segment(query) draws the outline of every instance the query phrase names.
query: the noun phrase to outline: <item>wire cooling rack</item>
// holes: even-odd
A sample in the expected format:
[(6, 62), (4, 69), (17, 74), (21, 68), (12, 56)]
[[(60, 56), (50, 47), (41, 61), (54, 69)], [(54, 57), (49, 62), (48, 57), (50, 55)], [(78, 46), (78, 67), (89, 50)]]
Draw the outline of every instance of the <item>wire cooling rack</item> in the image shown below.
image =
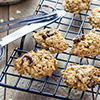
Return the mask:
[[(70, 44), (68, 49), (63, 52), (64, 53), (59, 54), (55, 54), (53, 55), (58, 61), (59, 59), (59, 65), (57, 69), (53, 74), (52, 77), (48, 77), (36, 78), (32, 78), (29, 76), (20, 75), (16, 72), (11, 72), (8, 70), (13, 69), (13, 60), (18, 58), (17, 53), (19, 54), (23, 54), (28, 52), (29, 51), (22, 50), (25, 37), (26, 36), (22, 37), (21, 45), (20, 48), (15, 48), (10, 58), (1, 74), (0, 79), (0, 86), (17, 90), (38, 94), (51, 97), (62, 99), (75, 100), (81, 100), (85, 99), (85, 95), (88, 99), (86, 100), (91, 100), (87, 97), (90, 96), (93, 100), (97, 100), (97, 98), (100, 94), (99, 88), (100, 90), (100, 84), (97, 85), (96, 88), (92, 89), (88, 89), (79, 93), (78, 96), (72, 96), (76, 93), (75, 91), (77, 90), (69, 88), (68, 88), (63, 81), (62, 76), (61, 78), (60, 72), (62, 69), (66, 69), (71, 63), (84, 64), (90, 64), (100, 69), (100, 57), (98, 56), (94, 58), (92, 57), (86, 57), (83, 59), (81, 59), (74, 55), (71, 55), (69, 52), (71, 48), (73, 42), (72, 41), (73, 37), (74, 37), (79, 34), (84, 33), (84, 34), (89, 32), (92, 28), (88, 21), (87, 22), (87, 17), (90, 13), (92, 8), (95, 8), (100, 6), (100, 5), (95, 3), (92, 0), (90, 3), (90, 8), (86, 11), (84, 11), (78, 14), (68, 13), (70, 12), (66, 11), (66, 15), (61, 19), (43, 28), (47, 28), (51, 27), (59, 29), (59, 30), (62, 34), (68, 43)], [(40, 9), (42, 5), (42, 4), (46, 4), (51, 5), (58, 9), (63, 9), (62, 4), (62, 0), (41, 0), (36, 10), (35, 14), (40, 13), (41, 13)], [(3, 81), (5, 77), (14, 79), (16, 81), (12, 83), (4, 82)], [(28, 83), (25, 87), (21, 85), (20, 87), (20, 82), (23, 80), (28, 81)], [(35, 51), (38, 47), (38, 49), (42, 49), (37, 45), (34, 45), (36, 46), (32, 49)], [(35, 88), (33, 85), (36, 84), (38, 87)], [(99, 32), (100, 30), (98, 29), (97, 31)], [(39, 87), (38, 85), (39, 83)]]

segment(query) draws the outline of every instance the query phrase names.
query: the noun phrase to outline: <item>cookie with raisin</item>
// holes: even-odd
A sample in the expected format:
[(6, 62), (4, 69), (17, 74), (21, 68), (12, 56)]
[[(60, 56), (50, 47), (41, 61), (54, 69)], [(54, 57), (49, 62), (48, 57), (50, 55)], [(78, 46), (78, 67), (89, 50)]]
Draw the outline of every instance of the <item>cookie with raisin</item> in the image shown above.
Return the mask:
[(100, 8), (96, 8), (92, 10), (90, 15), (87, 17), (91, 25), (95, 28), (98, 28), (96, 27), (100, 28)]
[(36, 53), (32, 51), (29, 52), (25, 54), (21, 57), (15, 60), (14, 62), (14, 66), (15, 70), (17, 70), (20, 75), (24, 74), (26, 75), (27, 73), (33, 77), (37, 77), (50, 76), (52, 75), (53, 71), (55, 71), (58, 65), (58, 62), (50, 53), (43, 49), (44, 50), (37, 50), (37, 53)]
[(63, 37), (61, 33), (56, 29), (50, 28), (52, 29), (45, 29), (40, 31), (36, 33), (33, 33), (32, 37), (34, 38), (36, 43), (37, 43), (42, 47), (40, 48), (46, 49), (50, 49), (48, 50), (52, 53), (61, 53), (68, 48), (69, 45)]
[(69, 12), (74, 12), (72, 13), (77, 14), (81, 11), (86, 10), (89, 8), (89, 4), (90, 0), (64, 0), (63, 3), (64, 8), (65, 10), (69, 10)]
[(95, 67), (91, 65), (78, 65), (74, 63), (75, 64), (73, 64), (66, 69), (67, 70), (62, 70), (61, 72), (62, 78), (63, 76), (64, 81), (68, 87), (77, 89), (79, 91), (84, 91), (88, 88), (94, 88), (100, 81), (100, 77), (98, 77), (99, 73), (99, 69), (98, 69)]
[(77, 56), (82, 58), (82, 60), (85, 56), (89, 57), (92, 56), (90, 57), (95, 57), (100, 54), (100, 34), (95, 31), (96, 30), (91, 30), (89, 33), (84, 35), (84, 34), (79, 35), (73, 39), (73, 43), (70, 53), (71, 54), (77, 55)]

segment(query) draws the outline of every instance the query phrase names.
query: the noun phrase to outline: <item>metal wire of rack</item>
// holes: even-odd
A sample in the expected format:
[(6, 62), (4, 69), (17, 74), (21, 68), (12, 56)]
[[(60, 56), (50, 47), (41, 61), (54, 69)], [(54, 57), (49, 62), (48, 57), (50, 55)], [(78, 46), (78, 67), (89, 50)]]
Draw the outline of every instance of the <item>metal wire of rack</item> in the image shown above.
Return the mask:
[[(92, 99), (95, 100), (97, 100), (98, 95), (100, 95), (99, 88), (100, 90), (100, 85), (99, 83), (96, 87), (96, 89), (87, 89), (86, 91), (82, 91), (78, 99), (74, 98), (70, 96), (72, 92), (72, 89), (67, 87), (62, 81), (62, 76), (61, 78), (60, 72), (62, 69), (66, 69), (68, 65), (72, 63), (81, 64), (88, 64), (88, 63), (95, 66), (96, 67), (100, 69), (99, 64), (98, 66), (97, 62), (100, 62), (100, 60), (99, 56), (95, 57), (96, 58), (90, 57), (85, 57), (83, 60), (81, 59), (74, 55), (71, 55), (68, 50), (71, 50), (70, 49), (72, 45), (72, 38), (79, 34), (84, 33), (85, 33), (93, 28), (91, 27), (84, 27), (87, 26), (83, 24), (89, 24), (89, 23), (86, 19), (86, 18), (91, 10), (91, 6), (98, 7), (100, 6), (99, 4), (96, 4), (91, 1), (93, 0), (91, 0), (90, 4), (90, 8), (86, 11), (80, 13), (76, 15), (67, 11), (66, 15), (61, 19), (53, 23), (55, 27), (55, 28), (59, 29), (60, 32), (62, 32), (64, 37), (69, 43), (70, 44), (68, 49), (61, 54), (56, 54), (54, 55), (57, 60), (61, 63), (58, 67), (56, 71), (53, 73), (52, 77), (53, 77), (58, 80), (52, 81), (52, 79), (49, 81), (50, 76), (49, 78), (48, 76), (43, 78), (33, 78), (26, 76), (22, 75), (22, 76), (14, 72), (14, 73), (9, 72), (8, 70), (11, 68), (13, 68), (13, 60), (19, 58), (15, 55), (18, 53), (20, 54), (25, 53), (29, 52), (21, 49), (23, 49), (23, 45), (25, 37), (26, 36), (22, 37), (21, 45), (20, 48), (15, 48), (6, 65), (4, 69), (1, 74), (0, 79), (0, 86), (13, 89), (27, 92), (32, 93), (38, 94), (51, 97), (62, 99), (73, 100), (82, 100), (84, 97), (85, 93), (88, 93), (92, 95)], [(46, 3), (54, 5), (55, 8), (59, 9), (58, 5), (61, 6), (62, 4), (63, 3), (59, 0), (41, 0), (41, 1), (38, 6), (36, 10), (35, 14), (40, 13), (41, 13), (40, 9), (43, 3), (46, 2)], [(2, 80), (7, 76), (11, 76), (15, 78), (16, 78), (16, 82), (12, 84), (8, 84), (7, 82), (3, 83)], [(19, 87), (19, 82), (23, 79), (30, 81), (26, 89), (26, 87)], [(42, 83), (41, 87), (38, 89), (32, 89), (31, 87), (34, 82), (38, 82)], [(57, 93), (59, 90), (59, 88), (63, 88), (68, 91), (64, 94), (66, 95), (58, 94)], [(48, 92), (50, 91), (45, 91), (48, 85), (52, 87), (53, 85), (52, 93)], [(42, 49), (36, 44), (34, 48), (33, 47), (34, 52), (38, 47), (38, 49)], [(52, 25), (49, 25), (44, 28), (48, 27), (46, 28), (52, 27)], [(73, 30), (73, 27), (75, 31), (71, 31)], [(96, 30), (99, 32), (100, 32), (100, 30)], [(67, 19), (68, 23), (66, 21)], [(84, 61), (85, 58), (86, 61)], [(91, 62), (88, 61), (92, 60), (91, 61)], [(63, 65), (63, 66), (61, 65), (62, 63)], [(78, 21), (78, 25), (77, 23)]]

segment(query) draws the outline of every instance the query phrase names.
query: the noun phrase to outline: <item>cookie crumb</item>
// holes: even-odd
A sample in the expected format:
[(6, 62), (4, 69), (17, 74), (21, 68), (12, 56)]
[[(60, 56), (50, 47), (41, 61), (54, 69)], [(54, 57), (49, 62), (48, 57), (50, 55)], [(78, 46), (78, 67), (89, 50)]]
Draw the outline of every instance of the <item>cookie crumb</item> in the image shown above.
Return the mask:
[(12, 17), (10, 17), (9, 20), (14, 20), (14, 18)]
[(3, 22), (5, 21), (2, 19), (0, 19), (1, 24)]
[(19, 14), (22, 12), (20, 10), (16, 10), (16, 13)]

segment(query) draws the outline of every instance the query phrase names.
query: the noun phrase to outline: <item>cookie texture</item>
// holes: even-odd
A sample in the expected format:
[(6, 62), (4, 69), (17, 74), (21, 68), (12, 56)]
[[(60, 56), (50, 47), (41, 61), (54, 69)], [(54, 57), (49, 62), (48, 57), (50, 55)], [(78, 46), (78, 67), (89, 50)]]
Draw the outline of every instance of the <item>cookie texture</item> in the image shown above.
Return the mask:
[(64, 0), (63, 3), (64, 8), (65, 10), (69, 10), (69, 12), (74, 12), (72, 13), (77, 14), (81, 11), (86, 10), (89, 8), (89, 4), (90, 0)]
[(68, 87), (77, 89), (79, 91), (84, 91), (88, 88), (94, 88), (100, 81), (100, 77), (98, 77), (99, 73), (99, 69), (95, 68), (94, 66), (88, 65), (76, 65), (75, 63), (73, 64), (65, 70), (63, 70), (62, 69), (61, 74), (64, 79), (64, 81)]
[(73, 43), (74, 42), (70, 52), (70, 54), (78, 55), (77, 56), (82, 58), (83, 60), (84, 56), (91, 57), (89, 56), (94, 57), (95, 57), (100, 54), (100, 34), (95, 31), (96, 30), (91, 30), (89, 33), (84, 35), (84, 34), (79, 35), (75, 38), (73, 39)]
[(15, 70), (17, 70), (19, 74), (22, 74), (20, 75), (24, 74), (26, 75), (27, 73), (33, 77), (38, 77), (47, 76), (51, 76), (53, 72), (54, 71), (55, 71), (58, 65), (58, 61), (48, 52), (45, 50), (37, 50), (37, 53), (36, 53), (32, 51), (29, 52), (25, 54), (21, 57), (15, 60), (14, 62), (14, 66)]
[(100, 8), (96, 8), (92, 10), (90, 15), (87, 17), (91, 25), (95, 28), (99, 27), (100, 29)]
[(36, 43), (37, 43), (42, 47), (40, 48), (46, 49), (50, 49), (48, 50), (52, 53), (61, 53), (68, 48), (69, 45), (63, 37), (61, 33), (56, 29), (50, 28), (52, 29), (46, 29), (39, 31), (41, 32), (33, 33), (32, 37), (34, 38)]

